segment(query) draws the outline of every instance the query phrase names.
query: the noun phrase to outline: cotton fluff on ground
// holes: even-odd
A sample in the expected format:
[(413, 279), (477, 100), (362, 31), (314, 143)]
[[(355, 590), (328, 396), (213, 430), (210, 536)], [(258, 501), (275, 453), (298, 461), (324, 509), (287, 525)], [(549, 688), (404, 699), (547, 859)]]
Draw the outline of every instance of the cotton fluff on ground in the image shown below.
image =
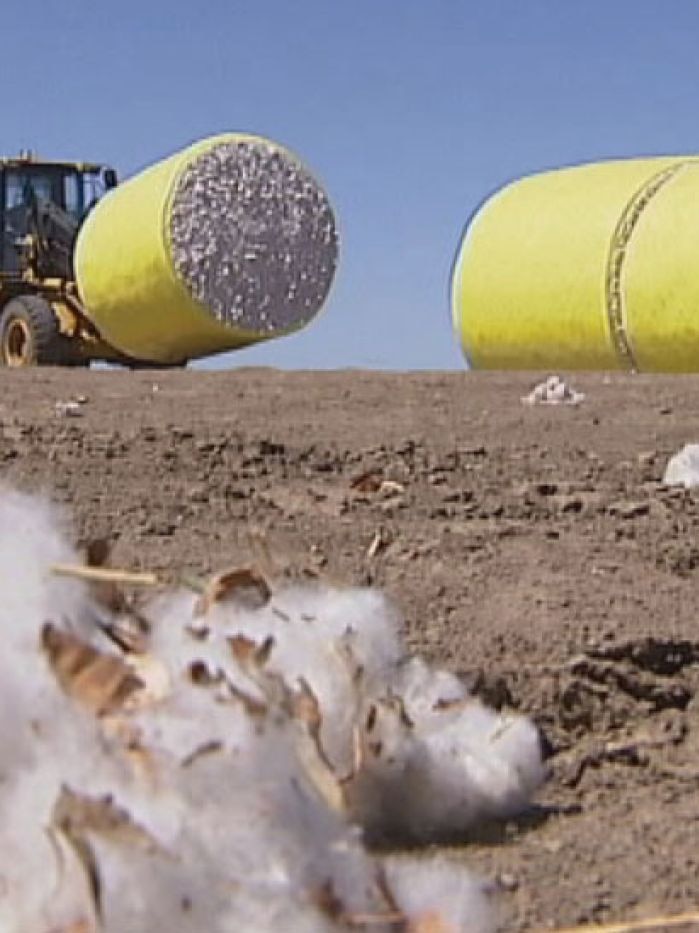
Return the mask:
[(319, 586), (274, 589), (253, 608), (223, 588), (207, 601), (190, 591), (162, 594), (141, 610), (150, 627), (143, 641), (129, 650), (104, 631), (126, 630), (127, 617), (110, 616), (85, 587), (50, 573), (51, 564), (77, 561), (48, 505), (0, 488), (0, 619), (4, 640), (0, 661), (0, 700), (6, 713), (0, 720), (0, 929), (7, 933), (146, 933), (163, 927), (179, 931), (340, 931), (369, 923), (372, 930), (449, 933), (493, 929), (494, 920), (486, 885), (458, 865), (425, 857), (383, 861), (366, 850), (367, 838), (434, 840), (463, 833), (481, 819), (505, 818), (525, 807), (544, 776), (537, 732), (526, 718), (501, 716), (472, 699), (456, 677), (404, 656), (396, 614), (376, 591)]

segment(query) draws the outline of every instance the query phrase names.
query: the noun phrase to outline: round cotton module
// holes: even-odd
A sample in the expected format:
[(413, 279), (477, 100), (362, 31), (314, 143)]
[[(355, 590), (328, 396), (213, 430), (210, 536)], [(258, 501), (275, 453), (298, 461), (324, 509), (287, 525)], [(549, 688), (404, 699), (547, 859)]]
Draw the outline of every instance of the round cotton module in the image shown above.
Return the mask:
[(452, 275), (452, 313), (457, 337), (471, 368), (553, 371), (612, 370), (639, 372), (699, 372), (699, 276), (696, 260), (699, 250), (699, 157), (692, 155), (618, 160), (580, 165), (532, 175), (507, 185), (485, 202), (469, 223), (458, 252)]
[(316, 314), (328, 295), (337, 261), (337, 239), (334, 218), (327, 196), (303, 166), (275, 145), (262, 141), (223, 142), (193, 160), (180, 177), (173, 197), (170, 220), (170, 239), (175, 269), (191, 293), (221, 321), (270, 334), (306, 323)]
[(161, 363), (175, 363), (290, 333), (307, 324), (321, 309), (329, 293), (337, 265), (338, 237), (329, 198), (310, 172), (288, 149), (260, 137), (229, 134), (204, 140), (134, 176), (104, 197), (89, 215), (80, 232), (76, 248), (76, 280), (85, 309), (104, 340), (129, 357)]

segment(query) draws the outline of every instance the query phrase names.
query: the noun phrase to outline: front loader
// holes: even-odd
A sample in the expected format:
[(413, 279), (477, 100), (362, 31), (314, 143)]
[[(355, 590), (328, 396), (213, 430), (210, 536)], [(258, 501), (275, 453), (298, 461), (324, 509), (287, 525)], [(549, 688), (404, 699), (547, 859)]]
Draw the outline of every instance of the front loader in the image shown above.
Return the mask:
[(85, 366), (97, 359), (120, 363), (129, 362), (124, 356), (105, 342), (84, 312), (74, 280), (73, 251), (77, 233), (84, 219), (102, 195), (117, 184), (116, 173), (109, 167), (97, 164), (39, 161), (29, 153), (0, 160), (0, 365), (14, 367), (33, 365)]

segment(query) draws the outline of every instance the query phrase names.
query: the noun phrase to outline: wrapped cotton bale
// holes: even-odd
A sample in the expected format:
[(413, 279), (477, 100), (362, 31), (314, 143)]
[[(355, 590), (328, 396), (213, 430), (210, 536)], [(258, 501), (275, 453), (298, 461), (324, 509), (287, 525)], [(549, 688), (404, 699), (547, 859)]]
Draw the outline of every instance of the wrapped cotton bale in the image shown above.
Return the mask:
[(699, 250), (699, 157), (666, 157), (590, 164), (531, 176), (507, 186), (486, 202), (468, 226), (455, 263), (452, 281), (453, 323), (469, 364), (475, 369), (544, 369), (688, 372), (699, 370), (699, 273), (696, 261)]
[(324, 191), (297, 158), (276, 143), (259, 137), (229, 134), (204, 140), (138, 174), (107, 194), (87, 217), (76, 242), (76, 280), (85, 309), (105, 340), (122, 353), (147, 362), (172, 363), (240, 347), (295, 331), (314, 318), (328, 295), (337, 262), (337, 237), (332, 209)]

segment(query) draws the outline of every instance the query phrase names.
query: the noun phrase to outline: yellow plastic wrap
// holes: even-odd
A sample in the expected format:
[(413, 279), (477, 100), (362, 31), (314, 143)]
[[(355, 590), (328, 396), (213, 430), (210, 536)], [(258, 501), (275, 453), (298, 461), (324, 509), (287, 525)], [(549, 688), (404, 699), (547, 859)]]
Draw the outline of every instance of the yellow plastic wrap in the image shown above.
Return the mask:
[(240, 134), (225, 134), (201, 141), (138, 174), (111, 191), (95, 206), (80, 230), (75, 251), (75, 271), (78, 288), (86, 312), (105, 340), (122, 353), (140, 360), (168, 364), (241, 347), (295, 330), (306, 322), (294, 322), (283, 330), (250, 329), (218, 319), (189, 290), (176, 270), (171, 251), (170, 222), (174, 195), (184, 172), (198, 157), (222, 143), (248, 142), (272, 146), (290, 160), (296, 160), (287, 150), (262, 138)]
[(452, 302), (454, 326), (469, 364), (476, 369), (611, 369), (675, 372), (699, 370), (699, 160), (692, 157), (671, 157), (590, 164), (531, 176), (508, 186), (487, 201), (467, 228), (453, 271)]

